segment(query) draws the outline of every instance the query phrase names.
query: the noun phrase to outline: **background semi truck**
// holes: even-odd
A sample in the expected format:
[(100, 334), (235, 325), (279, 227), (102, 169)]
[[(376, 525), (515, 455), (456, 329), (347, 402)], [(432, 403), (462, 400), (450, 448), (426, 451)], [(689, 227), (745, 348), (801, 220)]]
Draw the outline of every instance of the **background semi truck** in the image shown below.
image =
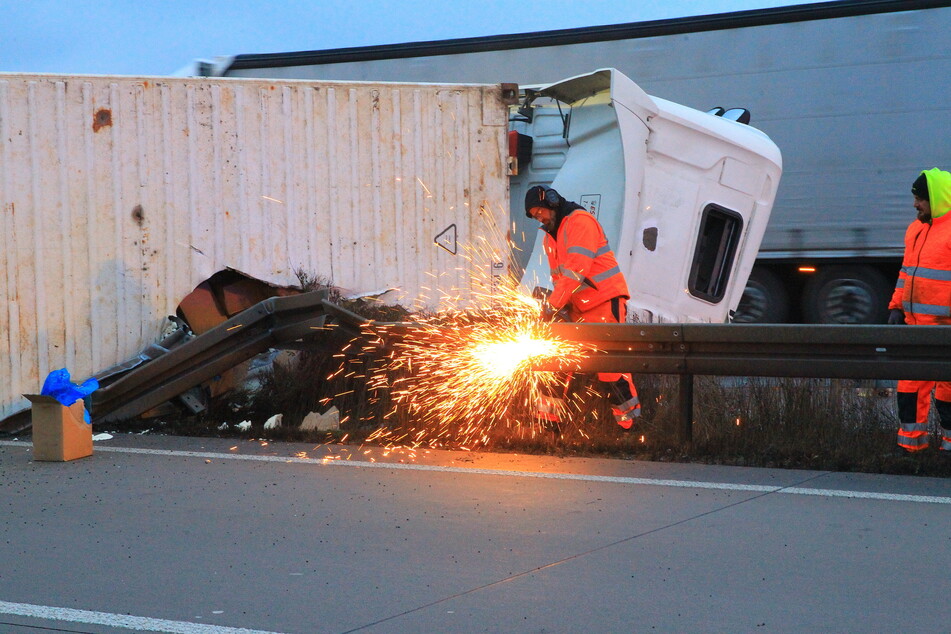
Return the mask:
[[(388, 301), (430, 309), (458, 307), (454, 298), (476, 302), (505, 270), (521, 270), (524, 260), (510, 255), (509, 183), (518, 165), (509, 154), (510, 108), (544, 111), (535, 120), (562, 123), (558, 103), (574, 112), (567, 153), (560, 154), (556, 186), (586, 203), (619, 238), (625, 271), (655, 271), (631, 281), (642, 308), (667, 321), (724, 321), (739, 299), (768, 219), (782, 167), (777, 147), (756, 129), (650, 96), (617, 70), (602, 70), (548, 86), (539, 97), (549, 105), (518, 104), (518, 88), (510, 84), (423, 84), (277, 80), (0, 74), (0, 294), (6, 301), (0, 316), (0, 420), (29, 406), (23, 394), (37, 392), (48, 372), (65, 366), (78, 381), (128, 360), (160, 338), (164, 321), (193, 289), (222, 271), (238, 271), (273, 285), (295, 285), (302, 272), (353, 292), (378, 294), (393, 288)], [(587, 155), (603, 153), (601, 166), (583, 158)], [(537, 225), (525, 229), (530, 247)], [(526, 220), (519, 201), (516, 215)]]
[[(909, 188), (920, 169), (951, 166), (951, 137), (945, 132), (951, 119), (951, 104), (941, 92), (941, 79), (951, 65), (951, 3), (928, 0), (845, 0), (717, 15), (513, 35), (332, 50), (246, 55), (198, 65), (198, 73), (224, 76), (458, 82), (512, 81), (522, 85), (543, 84), (600, 67), (615, 67), (652, 95), (699, 109), (745, 107), (752, 113), (752, 125), (765, 132), (783, 151), (784, 172), (771, 220), (735, 321), (761, 322), (872, 323), (883, 321), (900, 262), (904, 229), (914, 217)], [(538, 181), (551, 180), (565, 154), (561, 124), (538, 128), (518, 121), (519, 130), (535, 138), (532, 162), (527, 167)]]

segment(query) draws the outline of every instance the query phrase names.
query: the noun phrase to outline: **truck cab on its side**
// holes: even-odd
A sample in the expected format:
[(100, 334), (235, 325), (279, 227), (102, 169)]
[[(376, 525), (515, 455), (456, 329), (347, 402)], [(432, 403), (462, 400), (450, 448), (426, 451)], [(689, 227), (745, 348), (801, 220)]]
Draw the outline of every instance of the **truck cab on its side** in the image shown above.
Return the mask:
[(513, 238), (518, 250), (517, 263), (524, 271), (521, 283), (528, 289), (552, 284), (537, 223), (523, 216), (524, 191), (536, 184), (550, 185), (566, 199), (580, 203), (600, 220), (631, 291), (629, 320), (643, 322), (728, 322), (741, 299), (766, 228), (782, 171), (781, 151), (765, 134), (745, 124), (647, 95), (636, 83), (615, 69), (603, 69), (525, 92), (526, 98), (512, 113), (512, 131), (531, 137), (531, 159), (524, 150), (511, 185)]

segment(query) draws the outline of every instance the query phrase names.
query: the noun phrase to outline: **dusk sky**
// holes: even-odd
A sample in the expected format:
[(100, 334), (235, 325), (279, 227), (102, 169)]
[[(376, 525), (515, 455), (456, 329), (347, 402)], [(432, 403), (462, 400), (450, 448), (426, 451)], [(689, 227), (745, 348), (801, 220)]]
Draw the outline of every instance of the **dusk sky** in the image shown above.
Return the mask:
[(63, 0), (5, 0), (0, 5), (0, 72), (142, 75), (170, 75), (197, 60), (251, 53), (275, 53), (518, 33), (633, 22), (800, 4), (789, 0), (665, 0), (580, 2), (576, 0), (447, 0), (437, 3), (420, 0), (354, 0), (349, 2), (290, 0), (263, 2), (259, 0), (99, 0), (95, 3)]

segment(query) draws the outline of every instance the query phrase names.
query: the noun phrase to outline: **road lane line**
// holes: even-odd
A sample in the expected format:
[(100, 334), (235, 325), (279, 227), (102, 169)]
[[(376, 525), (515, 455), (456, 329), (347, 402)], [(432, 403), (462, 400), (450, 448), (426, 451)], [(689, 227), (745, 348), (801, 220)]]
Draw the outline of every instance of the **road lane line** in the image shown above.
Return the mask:
[(895, 494), (846, 490), (832, 490), (798, 487), (791, 487), (778, 491), (781, 493), (799, 495), (835, 497), (845, 497), (849, 498), (926, 503), (951, 504), (951, 497), (904, 494)]
[(100, 625), (141, 631), (164, 632), (175, 634), (281, 634), (271, 631), (220, 626), (183, 621), (176, 621), (85, 610), (0, 601), (0, 614), (76, 623)]
[[(847, 498), (951, 505), (951, 496), (937, 496), (883, 493), (863, 491), (744, 484), (595, 475), (562, 473), (554, 473), (429, 465), (410, 463), (394, 463), (324, 458), (286, 457), (209, 452), (113, 447), (96, 445), (95, 452), (105, 452), (199, 458), (217, 460), (234, 460), (331, 466), (469, 474), (610, 483), (697, 489), (787, 494), (821, 497), (842, 497)], [(0, 446), (30, 447), (31, 443), (23, 441), (0, 441)]]

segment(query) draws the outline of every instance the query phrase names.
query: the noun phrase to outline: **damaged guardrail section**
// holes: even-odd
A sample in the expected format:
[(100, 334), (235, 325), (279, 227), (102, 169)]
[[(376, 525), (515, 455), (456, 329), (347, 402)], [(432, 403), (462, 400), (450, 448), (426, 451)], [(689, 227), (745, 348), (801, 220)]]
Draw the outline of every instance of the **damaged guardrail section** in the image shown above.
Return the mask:
[[(336, 352), (337, 347), (329, 341), (330, 330), (327, 326), (328, 306), (332, 306), (337, 325), (347, 326), (347, 313), (327, 301), (327, 290), (319, 290), (292, 296), (276, 297), (264, 300), (199, 336), (136, 368), (109, 385), (93, 393), (92, 410), (95, 423), (115, 421), (133, 417), (165, 402), (268, 349), (285, 346), (298, 341), (316, 350), (326, 345), (328, 353)], [(359, 317), (350, 320), (359, 323)], [(350, 335), (358, 333), (355, 328)]]
[[(592, 353), (566, 365), (561, 359), (556, 366), (538, 365), (536, 370), (591, 372), (631, 372), (637, 374), (672, 374), (681, 376), (679, 399), (684, 438), (689, 441), (692, 433), (692, 379), (693, 375), (870, 379), (945, 379), (951, 370), (951, 328), (940, 326), (762, 325), (694, 324), (551, 324), (552, 336), (566, 341), (583, 343)], [(370, 321), (327, 300), (326, 290), (264, 300), (216, 327), (135, 368), (93, 394), (92, 410), (95, 423), (133, 418), (269, 348), (302, 347), (332, 355), (353, 338), (372, 334), (393, 342), (412, 333), (419, 324)]]

